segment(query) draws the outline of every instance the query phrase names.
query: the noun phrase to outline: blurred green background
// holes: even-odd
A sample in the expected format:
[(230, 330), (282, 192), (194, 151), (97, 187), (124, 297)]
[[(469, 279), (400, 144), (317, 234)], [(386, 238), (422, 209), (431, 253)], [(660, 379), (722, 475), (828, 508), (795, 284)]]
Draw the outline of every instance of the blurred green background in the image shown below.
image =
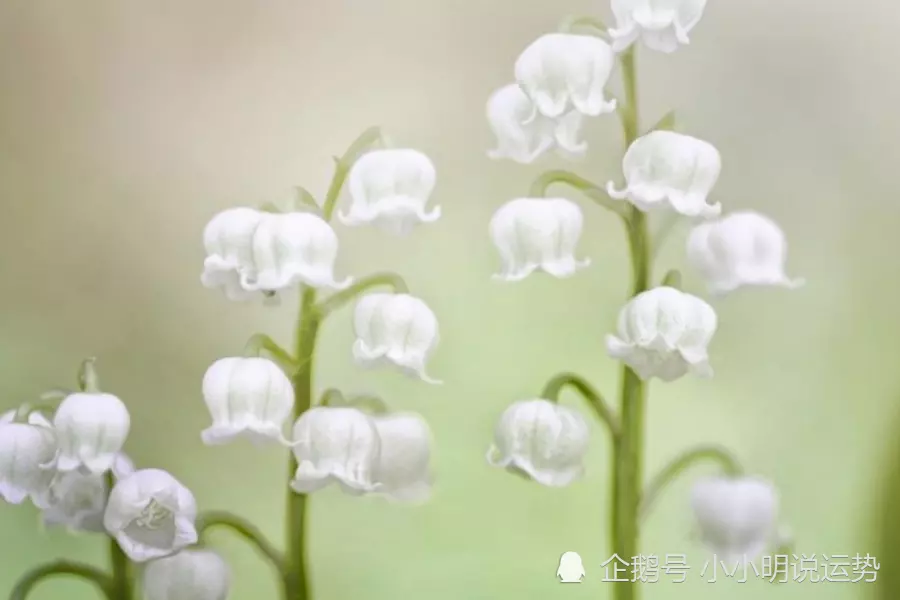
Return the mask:
[[(96, 354), (104, 387), (128, 403), (135, 423), (126, 449), (139, 465), (168, 468), (192, 488), (203, 508), (233, 509), (280, 541), (286, 462), (283, 452), (245, 447), (205, 448), (198, 437), (208, 418), (199, 393), (201, 377), (212, 360), (239, 352), (246, 338), (259, 330), (289, 344), (295, 308), (291, 297), (279, 308), (234, 304), (200, 285), (202, 227), (217, 210), (287, 197), (296, 183), (323, 195), (330, 175), (330, 159), (369, 125), (382, 125), (397, 145), (421, 148), (438, 166), (442, 219), (405, 240), (337, 225), (342, 242), (338, 275), (396, 269), (440, 316), (444, 340), (429, 369), (446, 384), (430, 387), (389, 372), (362, 373), (352, 366), (350, 313), (342, 313), (324, 327), (316, 375), (317, 386), (383, 394), (394, 407), (421, 411), (436, 432), (437, 491), (431, 504), (411, 509), (325, 490), (312, 501), (311, 566), (316, 600), (609, 598), (599, 565), (607, 559), (608, 444), (597, 426), (585, 480), (565, 490), (544, 489), (488, 467), (483, 458), (497, 415), (512, 401), (535, 395), (554, 372), (575, 369), (611, 396), (617, 388), (617, 365), (605, 357), (603, 341), (626, 294), (628, 273), (624, 236), (611, 216), (583, 199), (587, 225), (581, 251), (593, 266), (567, 282), (537, 276), (511, 286), (490, 281), (498, 261), (486, 235), (488, 218), (501, 203), (522, 194), (541, 169), (562, 165), (554, 159), (528, 167), (486, 159), (493, 141), (483, 115), (487, 94), (512, 78), (512, 63), (526, 44), (570, 13), (610, 17), (607, 2), (490, 0), (218, 0), (1, 0), (0, 5), (0, 377), (3, 406), (12, 407), (52, 386), (71, 385), (80, 359)], [(893, 466), (900, 386), (897, 256), (900, 81), (896, 75), (898, 5), (890, 1), (711, 2), (688, 47), (671, 56), (641, 53), (638, 66), (645, 126), (674, 107), (683, 131), (712, 141), (722, 153), (725, 168), (714, 195), (729, 209), (753, 208), (777, 218), (791, 239), (790, 273), (810, 281), (801, 291), (750, 291), (717, 303), (721, 327), (712, 349), (716, 379), (651, 386), (646, 458), (651, 471), (684, 447), (700, 442), (725, 442), (750, 469), (775, 481), (799, 552), (822, 555), (880, 552), (881, 514), (894, 515), (883, 481)], [(827, 600), (869, 598), (880, 584), (709, 584), (699, 574), (708, 556), (693, 537), (686, 480), (671, 489), (643, 530), (645, 553), (686, 553), (693, 568), (685, 584), (657, 583), (643, 588), (646, 599), (785, 598)], [(5, 593), (22, 570), (56, 556), (105, 561), (100, 540), (39, 531), (33, 507), (0, 508), (0, 592)], [(619, 176), (621, 141), (618, 120), (607, 115), (589, 123), (590, 154), (575, 170), (600, 183)], [(269, 571), (251, 551), (221, 532), (215, 537), (235, 570), (235, 599), (277, 597)], [(554, 576), (561, 552), (581, 552), (588, 575), (581, 586), (558, 585)], [(42, 586), (33, 598), (94, 598), (91, 588), (59, 580)], [(661, 255), (657, 273), (682, 265), (684, 229), (678, 229)]]

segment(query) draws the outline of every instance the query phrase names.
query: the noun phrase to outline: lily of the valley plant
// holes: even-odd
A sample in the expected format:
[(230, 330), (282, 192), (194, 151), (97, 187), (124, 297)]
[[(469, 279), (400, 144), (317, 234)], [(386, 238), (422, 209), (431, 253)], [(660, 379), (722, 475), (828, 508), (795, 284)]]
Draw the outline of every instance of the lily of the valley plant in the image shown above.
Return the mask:
[[(284, 549), (280, 549), (240, 516), (199, 507), (187, 484), (165, 470), (134, 464), (123, 452), (132, 424), (126, 403), (101, 387), (93, 358), (82, 362), (77, 389), (57, 389), (0, 416), (0, 497), (9, 504), (31, 503), (42, 512), (44, 524), (107, 537), (111, 567), (106, 570), (67, 559), (41, 565), (23, 575), (8, 597), (21, 600), (44, 578), (65, 574), (91, 582), (109, 600), (150, 600), (225, 600), (232, 580), (227, 562), (209, 546), (206, 534), (213, 528), (228, 528), (257, 548), (278, 574), (283, 600), (313, 599), (307, 568), (306, 525), (310, 495), (331, 485), (354, 497), (380, 496), (396, 502), (420, 503), (430, 498), (432, 436), (427, 422), (417, 413), (391, 411), (382, 399), (329, 388), (318, 392), (312, 383), (317, 336), (322, 322), (350, 303), (356, 340), (346, 352), (362, 369), (392, 369), (425, 385), (441, 383), (427, 367), (440, 339), (438, 318), (425, 300), (412, 294), (400, 276), (387, 271), (357, 279), (334, 271), (340, 247), (332, 217), (349, 227), (370, 226), (399, 237), (439, 220), (441, 209), (430, 204), (437, 179), (433, 161), (416, 149), (387, 147), (378, 128), (363, 133), (336, 162), (334, 177), (321, 203), (301, 187), (291, 208), (235, 206), (212, 216), (202, 235), (206, 254), (200, 282), (228, 300), (269, 304), (297, 294), (300, 306), (292, 349), (283, 348), (266, 334), (253, 334), (241, 351), (214, 361), (197, 385), (211, 419), (197, 441), (210, 446), (243, 443), (281, 448), (288, 458)], [(705, 0), (612, 0), (615, 28), (592, 18), (567, 19), (560, 31), (543, 34), (522, 50), (506, 83), (487, 100), (487, 116), (498, 143), (489, 156), (529, 164), (551, 151), (562, 157), (583, 158), (589, 149), (579, 130), (587, 119), (618, 113), (625, 137), (621, 177), (601, 186), (569, 171), (549, 171), (536, 180), (526, 196), (510, 199), (497, 210), (487, 229), (501, 261), (493, 279), (512, 285), (532, 276), (587, 277), (591, 260), (578, 252), (585, 220), (579, 203), (546, 193), (557, 182), (572, 186), (622, 221), (628, 237), (633, 276), (630, 296), (601, 344), (622, 366), (621, 392), (617, 409), (583, 377), (567, 372), (555, 376), (533, 397), (515, 399), (498, 419), (487, 462), (546, 486), (562, 488), (582, 478), (591, 429), (581, 411), (558, 403), (563, 389), (573, 388), (608, 428), (613, 467), (610, 489), (609, 550), (625, 562), (639, 555), (639, 523), (665, 486), (696, 461), (710, 460), (721, 466), (721, 474), (696, 482), (691, 500), (701, 538), (723, 561), (749, 561), (778, 544), (778, 494), (768, 481), (746, 475), (728, 450), (710, 444), (689, 449), (644, 483), (643, 436), (649, 380), (669, 382), (691, 375), (712, 377), (714, 361), (708, 349), (720, 324), (713, 306), (681, 288), (678, 271), (669, 271), (657, 286), (652, 270), (653, 251), (662, 241), (647, 232), (650, 213), (692, 221), (686, 260), (706, 282), (709, 295), (725, 295), (745, 286), (796, 288), (803, 282), (784, 273), (787, 247), (782, 231), (771, 218), (749, 211), (727, 213), (713, 195), (723, 161), (713, 143), (674, 131), (672, 112), (647, 131), (640, 127), (635, 62), (636, 46), (669, 54), (685, 44), (703, 14)], [(637, 584), (621, 582), (613, 586), (616, 600), (635, 600)], [(624, 95), (615, 99), (606, 87), (618, 64)], [(337, 206), (346, 187), (348, 202), (341, 210)]]

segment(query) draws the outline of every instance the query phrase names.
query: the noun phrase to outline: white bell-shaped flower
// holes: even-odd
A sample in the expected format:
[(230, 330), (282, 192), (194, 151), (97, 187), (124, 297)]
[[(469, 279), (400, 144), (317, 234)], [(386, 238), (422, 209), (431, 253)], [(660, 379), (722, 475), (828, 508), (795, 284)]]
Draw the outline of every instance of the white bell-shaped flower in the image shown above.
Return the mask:
[(263, 217), (263, 213), (249, 207), (239, 207), (225, 210), (214, 216), (205, 227), (203, 237), (206, 255), (201, 281), (205, 287), (214, 289), (222, 287), (227, 298), (236, 301), (244, 301), (254, 296), (257, 292), (244, 289), (241, 284), (241, 273), (253, 264), (253, 237)]
[(694, 227), (688, 236), (687, 245), (687, 260), (706, 282), (711, 294), (724, 294), (745, 286), (777, 286), (793, 289), (803, 285), (805, 280), (798, 278), (789, 278), (785, 272), (787, 253), (787, 241), (781, 228), (771, 219), (758, 213), (747, 211), (732, 213), (716, 221), (703, 223)]
[(376, 480), (379, 485), (379, 492), (391, 499), (400, 502), (418, 503), (426, 501), (430, 497), (432, 484), (430, 465), (432, 442), (432, 434), (427, 422), (418, 413), (398, 413), (379, 414), (373, 418), (380, 440), (380, 454), (376, 469)]
[(125, 554), (134, 562), (143, 562), (169, 555), (197, 542), (198, 536), (195, 524), (197, 509), (195, 498), (189, 490), (168, 472), (157, 469), (140, 469), (123, 478), (116, 483), (110, 493), (104, 517), (104, 527), (111, 536), (115, 538)]
[[(105, 474), (78, 471), (58, 472), (52, 481), (46, 494), (47, 504), (42, 513), (43, 524), (48, 527), (61, 526), (73, 531), (100, 533), (105, 531), (103, 519), (109, 492)], [(126, 455), (119, 453), (111, 470), (118, 480), (134, 472), (134, 465)]]
[(14, 421), (16, 411), (11, 411), (0, 417), (0, 498), (11, 504), (20, 504), (29, 497), (35, 505), (42, 508), (46, 505), (46, 492), (54, 476), (54, 462), (57, 452), (56, 436), (49, 421), (37, 412), (31, 412), (26, 423)]
[(590, 259), (576, 259), (575, 252), (583, 230), (583, 213), (578, 205), (564, 198), (520, 198), (505, 203), (494, 214), (489, 225), (489, 234), (501, 257), (501, 271), (493, 276), (494, 279), (513, 282), (521, 280), (538, 270), (559, 278), (567, 278), (590, 264)]
[(408, 375), (433, 384), (441, 384), (440, 380), (433, 379), (425, 371), (427, 362), (439, 342), (439, 326), (436, 316), (424, 301), (408, 294), (384, 293), (372, 293), (362, 297), (356, 304), (353, 322), (356, 339), (351, 350), (358, 365), (368, 368), (389, 364), (395, 366)]
[(298, 467), (290, 485), (293, 490), (302, 494), (314, 492), (334, 482), (346, 492), (354, 495), (375, 491), (378, 487), (374, 478), (380, 452), (380, 438), (372, 418), (360, 410), (348, 407), (315, 407), (304, 412), (296, 422), (293, 429), (293, 451)]
[(410, 149), (381, 149), (371, 151), (358, 158), (353, 165), (348, 176), (348, 184), (351, 203), (348, 213), (338, 211), (338, 217), (345, 225), (356, 226), (370, 223), (392, 233), (402, 235), (409, 234), (418, 223), (430, 223), (438, 220), (441, 214), (441, 207), (425, 208), (436, 185), (436, 170), (431, 160), (423, 153)]
[(60, 403), (55, 413), (53, 423), (58, 438), (59, 452), (56, 466), (59, 471), (69, 471), (83, 469), (93, 473), (103, 473), (112, 467), (127, 438), (130, 428), (130, 415), (124, 403), (117, 397), (111, 394), (98, 392), (94, 393), (72, 393)]
[(608, 30), (614, 51), (619, 52), (623, 51), (640, 38), (648, 48), (667, 53), (672, 53), (681, 45), (687, 45), (689, 41), (688, 34), (700, 20), (706, 5), (706, 0), (612, 0), (612, 10), (617, 21), (616, 26)]
[(231, 357), (218, 360), (210, 366), (204, 377), (202, 386), (204, 399), (212, 418), (212, 425), (201, 433), (202, 441), (208, 445), (218, 445), (228, 443), (239, 437), (244, 437), (256, 444), (274, 441), (287, 444), (283, 434), (284, 423), (291, 413), (294, 403), (294, 392), (290, 380), (274, 362), (265, 358), (247, 357)]
[(777, 523), (779, 507), (779, 500), (775, 488), (767, 481), (750, 477), (735, 478), (716, 477), (700, 480), (694, 486), (692, 492), (692, 506), (699, 528), (702, 540), (717, 557), (727, 564), (754, 560), (776, 542), (778, 535)]
[(573, 109), (585, 116), (596, 116), (614, 111), (616, 107), (616, 100), (606, 100), (604, 89), (610, 77), (615, 60), (613, 51), (609, 44), (595, 36), (561, 33), (552, 33), (543, 35), (531, 43), (520, 55), (515, 64), (515, 78), (534, 105), (531, 119), (539, 114), (554, 119), (561, 117)]
[(497, 147), (489, 152), (488, 156), (493, 159), (509, 159), (522, 164), (530, 164), (547, 151), (555, 148), (558, 154), (566, 158), (578, 158), (584, 155), (588, 147), (585, 141), (579, 139), (584, 116), (575, 109), (557, 118), (549, 118), (539, 114), (533, 118), (534, 105), (518, 84), (513, 83), (500, 88), (491, 94), (487, 103), (487, 116), (489, 124), (497, 139)]
[(657, 130), (649, 133), (635, 140), (628, 149), (623, 159), (622, 166), (627, 186), (619, 191), (611, 180), (607, 186), (607, 193), (614, 199), (626, 199), (642, 211), (668, 210), (690, 217), (712, 218), (721, 213), (721, 204), (708, 204), (707, 199), (719, 177), (721, 169), (721, 157), (716, 148), (708, 142), (689, 136), (670, 131)]
[(489, 464), (523, 475), (545, 486), (556, 487), (567, 486), (581, 477), (584, 471), (583, 462), (589, 443), (589, 427), (580, 412), (542, 398), (515, 402), (505, 410), (495, 428), (494, 441), (487, 452), (487, 460)]
[(608, 335), (606, 339), (607, 349), (611, 357), (621, 360), (630, 367), (645, 381), (655, 377), (667, 382), (673, 381), (690, 372), (702, 377), (711, 377), (713, 372), (709, 364), (707, 348), (717, 328), (717, 315), (711, 306), (701, 299), (673, 288), (664, 286), (645, 291), (631, 299), (619, 313), (617, 335)]
[(227, 563), (219, 554), (210, 549), (184, 549), (170, 556), (151, 561), (145, 568), (142, 579), (143, 600), (227, 600), (231, 586), (231, 573)]

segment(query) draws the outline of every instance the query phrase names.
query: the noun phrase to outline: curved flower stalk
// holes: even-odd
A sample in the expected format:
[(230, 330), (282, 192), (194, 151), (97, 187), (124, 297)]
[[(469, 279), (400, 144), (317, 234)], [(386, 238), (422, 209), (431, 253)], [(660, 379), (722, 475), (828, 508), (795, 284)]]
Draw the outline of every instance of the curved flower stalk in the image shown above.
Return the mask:
[(686, 254), (688, 261), (706, 282), (709, 292), (716, 295), (726, 294), (745, 286), (771, 286), (795, 289), (805, 284), (803, 278), (791, 278), (786, 275), (787, 243), (784, 233), (772, 219), (753, 211), (733, 212), (717, 221), (704, 223), (694, 227), (688, 237)]
[(574, 203), (563, 198), (519, 198), (506, 203), (496, 211), (489, 224), (490, 238), (500, 254), (502, 265), (501, 271), (493, 278), (509, 282), (519, 281), (539, 270), (559, 279), (569, 277), (590, 264), (590, 259), (576, 259), (575, 252), (583, 230), (583, 217), (581, 209)]
[(146, 567), (143, 577), (143, 595), (145, 600), (227, 600), (231, 585), (231, 573), (227, 563), (218, 553), (207, 549), (185, 549), (173, 555), (152, 561)]
[(701, 19), (706, 5), (706, 0), (612, 0), (612, 10), (616, 18), (617, 26), (608, 30), (614, 51), (623, 52), (639, 39), (650, 49), (666, 53), (673, 53), (681, 45), (686, 45), (690, 42), (688, 34)]
[(533, 118), (534, 105), (518, 84), (513, 83), (502, 87), (493, 92), (487, 101), (487, 116), (489, 124), (497, 139), (497, 147), (488, 153), (489, 157), (496, 160), (508, 159), (528, 165), (553, 148), (563, 157), (573, 159), (582, 157), (588, 149), (587, 143), (579, 140), (584, 116), (574, 109), (557, 118), (549, 118), (539, 114)]
[(359, 158), (350, 169), (348, 182), (351, 204), (348, 213), (338, 212), (338, 219), (346, 225), (355, 226), (371, 223), (389, 232), (399, 235), (408, 235), (418, 223), (433, 223), (441, 217), (441, 207), (425, 208), (436, 185), (436, 170), (431, 160), (423, 153), (410, 149), (382, 149), (368, 152)]

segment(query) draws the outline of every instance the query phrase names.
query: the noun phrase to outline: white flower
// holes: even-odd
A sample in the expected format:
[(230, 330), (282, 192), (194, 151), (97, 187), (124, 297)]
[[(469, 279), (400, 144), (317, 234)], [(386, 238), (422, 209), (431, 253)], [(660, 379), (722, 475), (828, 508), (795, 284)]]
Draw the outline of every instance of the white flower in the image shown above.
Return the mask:
[(241, 273), (253, 263), (253, 237), (263, 217), (263, 213), (251, 208), (240, 207), (225, 210), (214, 216), (206, 226), (203, 234), (204, 244), (207, 256), (204, 262), (204, 270), (201, 276), (201, 281), (204, 286), (213, 289), (221, 287), (229, 300), (244, 301), (255, 295), (255, 291), (248, 291), (241, 286)]
[(376, 470), (376, 479), (379, 485), (379, 492), (396, 501), (418, 503), (427, 500), (431, 493), (432, 477), (430, 471), (430, 461), (432, 441), (431, 431), (427, 423), (420, 415), (413, 413), (391, 413), (375, 416), (373, 420), (380, 439), (380, 454)]
[(371, 223), (387, 231), (401, 235), (409, 234), (416, 224), (436, 222), (442, 213), (440, 207), (425, 209), (436, 183), (436, 170), (431, 160), (420, 151), (409, 149), (383, 149), (368, 152), (355, 161), (348, 176), (348, 184), (351, 201), (349, 213), (337, 212), (342, 223), (353, 226)]
[(27, 423), (14, 422), (15, 410), (0, 416), (0, 498), (11, 504), (20, 504), (28, 497), (40, 508), (46, 505), (46, 491), (54, 476), (53, 464), (57, 451), (57, 443), (55, 434), (49, 421), (38, 413), (33, 411), (29, 416)]
[(688, 34), (701, 19), (707, 0), (612, 0), (612, 9), (617, 21), (617, 26), (608, 30), (614, 51), (619, 52), (626, 49), (640, 37), (648, 48), (667, 53), (673, 53), (681, 44), (686, 46), (689, 42)]
[(353, 322), (356, 339), (351, 350), (358, 365), (369, 368), (387, 364), (394, 365), (407, 374), (434, 385), (442, 382), (432, 378), (425, 372), (426, 363), (439, 343), (439, 326), (436, 316), (423, 300), (408, 294), (372, 293), (362, 297), (356, 304)]
[(514, 403), (505, 410), (495, 428), (494, 441), (487, 453), (488, 464), (527, 476), (545, 486), (558, 487), (567, 486), (581, 477), (584, 471), (583, 460), (588, 449), (589, 429), (585, 420), (577, 411), (544, 399), (532, 399)]
[[(78, 471), (58, 472), (50, 485), (46, 495), (46, 507), (42, 512), (44, 526), (63, 526), (72, 531), (79, 531), (100, 533), (105, 531), (103, 520), (107, 500), (108, 490), (105, 474), (87, 473)], [(126, 455), (120, 453), (117, 457), (112, 470), (118, 480), (134, 472), (134, 465)]]
[(787, 242), (781, 229), (773, 220), (760, 214), (748, 211), (732, 213), (715, 222), (703, 223), (693, 228), (687, 239), (687, 257), (689, 262), (705, 280), (711, 294), (724, 294), (735, 290), (742, 286), (779, 286), (793, 289), (803, 285), (804, 279), (790, 279), (785, 273)]
[(627, 185), (623, 190), (616, 190), (612, 180), (607, 184), (607, 193), (614, 199), (626, 199), (643, 212), (659, 209), (671, 210), (684, 216), (710, 218), (719, 215), (721, 211), (721, 204), (707, 204), (707, 198), (718, 179), (721, 169), (721, 159), (719, 153), (713, 145), (702, 140), (675, 132), (658, 130), (651, 132), (639, 138), (632, 143), (624, 156), (622, 166)]
[(53, 423), (58, 436), (59, 452), (56, 466), (59, 471), (70, 471), (83, 468), (92, 473), (103, 473), (112, 467), (127, 438), (130, 428), (130, 416), (125, 404), (117, 397), (111, 394), (98, 393), (73, 393), (66, 397), (60, 404), (55, 413)]
[(157, 469), (140, 469), (117, 481), (110, 494), (104, 517), (104, 526), (109, 534), (115, 538), (125, 554), (134, 562), (143, 562), (169, 555), (197, 542), (198, 537), (195, 524), (198, 509), (193, 494), (168, 472)]
[(293, 429), (293, 452), (298, 465), (294, 478), (290, 484), (292, 489), (298, 493), (311, 493), (335, 482), (347, 493), (358, 495), (376, 490), (377, 486), (374, 477), (380, 451), (380, 441), (375, 424), (369, 416), (356, 408), (342, 407), (315, 407), (304, 412), (296, 422)]
[(618, 335), (608, 335), (606, 339), (607, 348), (610, 356), (623, 361), (645, 380), (655, 377), (667, 382), (676, 380), (690, 371), (702, 377), (712, 377), (712, 370), (708, 362), (707, 347), (717, 329), (717, 316), (712, 307), (701, 299), (670, 287), (659, 287), (644, 292), (632, 298), (620, 312), (618, 319)]
[(590, 264), (590, 259), (575, 259), (575, 253), (583, 228), (583, 214), (578, 205), (564, 198), (519, 198), (502, 205), (494, 214), (489, 225), (489, 234), (500, 255), (502, 265), (501, 272), (494, 275), (494, 279), (518, 282), (539, 269), (557, 278), (566, 278)]
[(201, 433), (202, 441), (209, 446), (228, 443), (239, 437), (245, 437), (256, 444), (272, 441), (287, 443), (282, 432), (285, 420), (290, 416), (294, 402), (294, 393), (290, 380), (273, 361), (263, 358), (249, 358), (233, 357), (218, 360), (210, 366), (204, 377), (202, 386), (204, 399), (213, 421), (212, 425)]
[(703, 542), (715, 553), (718, 559), (730, 564), (739, 561), (751, 561), (763, 553), (777, 538), (777, 523), (779, 502), (776, 491), (770, 483), (752, 477), (736, 478), (715, 477), (702, 480), (694, 485), (692, 493), (692, 508), (698, 523)]
[(560, 33), (552, 33), (543, 35), (530, 44), (520, 55), (515, 64), (515, 76), (517, 81), (534, 104), (531, 119), (540, 114), (553, 119), (561, 117), (572, 109), (586, 116), (596, 116), (614, 111), (616, 107), (616, 100), (606, 100), (604, 91), (614, 64), (614, 55), (610, 46), (604, 41), (594, 36)]
[(497, 148), (487, 153), (491, 159), (508, 159), (525, 164), (531, 163), (545, 152), (555, 147), (559, 154), (567, 158), (579, 158), (587, 151), (587, 143), (578, 140), (584, 115), (574, 110), (558, 118), (549, 118), (539, 114), (533, 118), (534, 105), (518, 84), (512, 83), (493, 92), (487, 103), (487, 117), (491, 128), (497, 138)]
[(142, 579), (143, 600), (227, 600), (231, 585), (231, 572), (225, 560), (216, 552), (206, 549), (185, 549), (173, 555), (151, 561), (145, 568)]

